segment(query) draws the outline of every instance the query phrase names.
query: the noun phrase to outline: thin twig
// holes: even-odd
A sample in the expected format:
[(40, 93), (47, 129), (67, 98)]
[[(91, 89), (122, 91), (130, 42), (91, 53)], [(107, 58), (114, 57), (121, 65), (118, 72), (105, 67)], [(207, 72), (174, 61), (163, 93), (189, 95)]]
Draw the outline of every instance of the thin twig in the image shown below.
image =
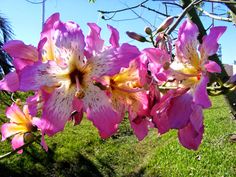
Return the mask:
[(143, 8), (144, 8), (150, 11), (154, 12), (158, 14), (166, 17), (170, 17), (170, 15), (163, 13), (151, 8), (144, 5), (139, 6)]
[(236, 4), (236, 2), (231, 1), (227, 0), (204, 0), (202, 1), (209, 2), (221, 3), (230, 4)]
[(198, 10), (207, 16), (214, 19), (223, 21), (232, 22), (232, 19), (230, 18), (222, 17), (214, 15), (210, 13), (199, 7), (196, 7)]
[(203, 1), (201, 0), (193, 0), (195, 1), (191, 1), (193, 2), (191, 3), (185, 8), (181, 14), (177, 19), (173, 25), (166, 31), (166, 34), (170, 35), (172, 31), (176, 28), (181, 21), (188, 12), (189, 11), (195, 6), (193, 5), (196, 5), (201, 2)]
[(180, 4), (176, 3), (168, 2), (161, 2), (164, 4), (169, 5), (173, 5), (181, 8), (182, 10), (183, 8)]
[(140, 7), (141, 5), (149, 1), (147, 0), (144, 1), (137, 5), (130, 7), (117, 10), (109, 11), (98, 10), (98, 12), (103, 13), (101, 14), (105, 14), (116, 13), (121, 12), (133, 9)]
[(1, 160), (14, 154), (18, 152), (18, 151), (23, 149), (27, 147), (33, 143), (34, 142), (40, 139), (41, 137), (41, 135), (40, 135), (36, 137), (32, 140), (27, 143), (26, 143), (22, 146), (14, 150), (0, 156), (0, 160)]
[(182, 9), (183, 9), (183, 5), (182, 7), (180, 4), (172, 2), (162, 2), (162, 4), (171, 5), (176, 6)]

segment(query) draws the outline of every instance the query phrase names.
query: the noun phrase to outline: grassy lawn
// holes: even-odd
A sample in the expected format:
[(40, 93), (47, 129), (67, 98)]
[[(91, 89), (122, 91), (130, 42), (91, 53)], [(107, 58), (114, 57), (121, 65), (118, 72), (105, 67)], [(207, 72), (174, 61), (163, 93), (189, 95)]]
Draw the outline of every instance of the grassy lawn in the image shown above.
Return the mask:
[[(24, 177), (31, 176), (63, 177), (84, 176), (121, 176), (125, 177), (148, 176), (201, 176), (210, 176), (217, 177), (236, 176), (236, 143), (229, 142), (229, 134), (236, 133), (236, 122), (230, 118), (229, 110), (222, 96), (212, 98), (213, 106), (210, 110), (205, 110), (205, 132), (203, 142), (198, 151), (191, 151), (182, 147), (178, 142), (176, 131), (172, 131), (163, 136), (159, 137), (155, 129), (149, 132), (149, 136), (140, 142), (135, 138), (130, 128), (127, 119), (121, 124), (119, 132), (111, 138), (103, 140), (99, 137), (97, 131), (85, 118), (79, 126), (73, 126), (70, 122), (66, 127), (65, 131), (51, 138), (46, 138), (49, 148), (48, 154), (36, 143), (25, 149), (22, 155), (16, 154), (0, 161), (0, 177), (20, 176)], [(12, 149), (7, 141), (0, 144), (0, 154), (3, 154)], [(3, 111), (1, 111), (1, 120), (4, 120)]]

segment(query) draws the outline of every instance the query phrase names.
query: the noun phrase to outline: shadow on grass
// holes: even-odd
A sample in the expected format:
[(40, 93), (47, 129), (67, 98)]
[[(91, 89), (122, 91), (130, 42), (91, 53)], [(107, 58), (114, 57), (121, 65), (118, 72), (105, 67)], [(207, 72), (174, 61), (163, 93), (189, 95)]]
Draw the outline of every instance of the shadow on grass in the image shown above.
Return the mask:
[[(101, 177), (103, 176), (97, 168), (95, 164), (90, 160), (80, 153), (77, 154), (73, 161), (70, 161), (66, 159), (62, 161), (56, 161), (54, 157), (54, 150), (51, 149), (46, 153), (42, 151), (40, 153), (37, 149), (37, 147), (32, 146), (24, 150), (24, 156), (20, 156), (12, 161), (8, 159), (7, 163), (3, 162), (0, 162), (0, 177), (41, 177), (69, 177)], [(112, 171), (114, 170), (109, 167), (109, 172), (110, 170), (109, 176), (113, 176)], [(24, 164), (30, 164), (30, 166), (24, 166)], [(107, 169), (107, 164), (101, 164), (104, 165)], [(13, 161), (15, 160), (15, 164)]]

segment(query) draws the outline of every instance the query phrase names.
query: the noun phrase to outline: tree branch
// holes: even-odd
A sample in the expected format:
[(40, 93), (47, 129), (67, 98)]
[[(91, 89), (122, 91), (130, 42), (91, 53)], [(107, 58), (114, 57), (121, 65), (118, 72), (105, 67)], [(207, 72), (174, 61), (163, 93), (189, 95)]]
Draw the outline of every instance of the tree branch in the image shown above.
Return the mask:
[(222, 21), (232, 22), (232, 19), (231, 18), (221, 17), (210, 13), (199, 7), (196, 7), (198, 10), (207, 16), (214, 19)]
[(209, 2), (221, 3), (230, 4), (236, 4), (236, 2), (235, 1), (225, 0), (204, 0), (202, 1)]
[[(233, 13), (236, 15), (236, 5), (232, 4), (227, 4), (226, 2), (225, 4), (232, 12)], [(233, 1), (231, 0), (230, 0), (231, 2)]]
[(170, 35), (172, 32), (178, 25), (184, 17), (194, 6), (195, 5), (196, 5), (201, 2), (203, 1), (201, 0), (195, 0), (191, 2), (183, 11), (172, 26), (166, 31), (166, 34)]

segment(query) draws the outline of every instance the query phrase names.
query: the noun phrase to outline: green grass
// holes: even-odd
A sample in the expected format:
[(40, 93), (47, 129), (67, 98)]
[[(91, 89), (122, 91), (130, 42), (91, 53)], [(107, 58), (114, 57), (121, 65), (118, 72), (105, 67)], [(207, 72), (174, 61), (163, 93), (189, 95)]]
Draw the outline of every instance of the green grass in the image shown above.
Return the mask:
[[(51, 138), (46, 138), (49, 148), (48, 154), (36, 143), (26, 149), (22, 155), (16, 154), (0, 161), (0, 177), (9, 176), (37, 176), (58, 177), (89, 176), (121, 176), (125, 177), (148, 176), (201, 176), (211, 176), (215, 177), (230, 176), (236, 176), (236, 143), (229, 142), (229, 134), (236, 133), (236, 124), (230, 117), (229, 110), (222, 96), (212, 98), (213, 104), (212, 108), (204, 112), (205, 118), (205, 132), (203, 142), (198, 151), (191, 151), (182, 147), (178, 142), (176, 131), (172, 131), (160, 137), (157, 134), (156, 130), (151, 130), (148, 136), (143, 141), (139, 142), (134, 136), (130, 128), (127, 119), (121, 124), (119, 132), (114, 136), (106, 140), (102, 140), (98, 135), (97, 130), (85, 118), (79, 126), (74, 126), (70, 122), (66, 127), (65, 131)], [(0, 144), (0, 153), (3, 154), (12, 149), (7, 141)]]

